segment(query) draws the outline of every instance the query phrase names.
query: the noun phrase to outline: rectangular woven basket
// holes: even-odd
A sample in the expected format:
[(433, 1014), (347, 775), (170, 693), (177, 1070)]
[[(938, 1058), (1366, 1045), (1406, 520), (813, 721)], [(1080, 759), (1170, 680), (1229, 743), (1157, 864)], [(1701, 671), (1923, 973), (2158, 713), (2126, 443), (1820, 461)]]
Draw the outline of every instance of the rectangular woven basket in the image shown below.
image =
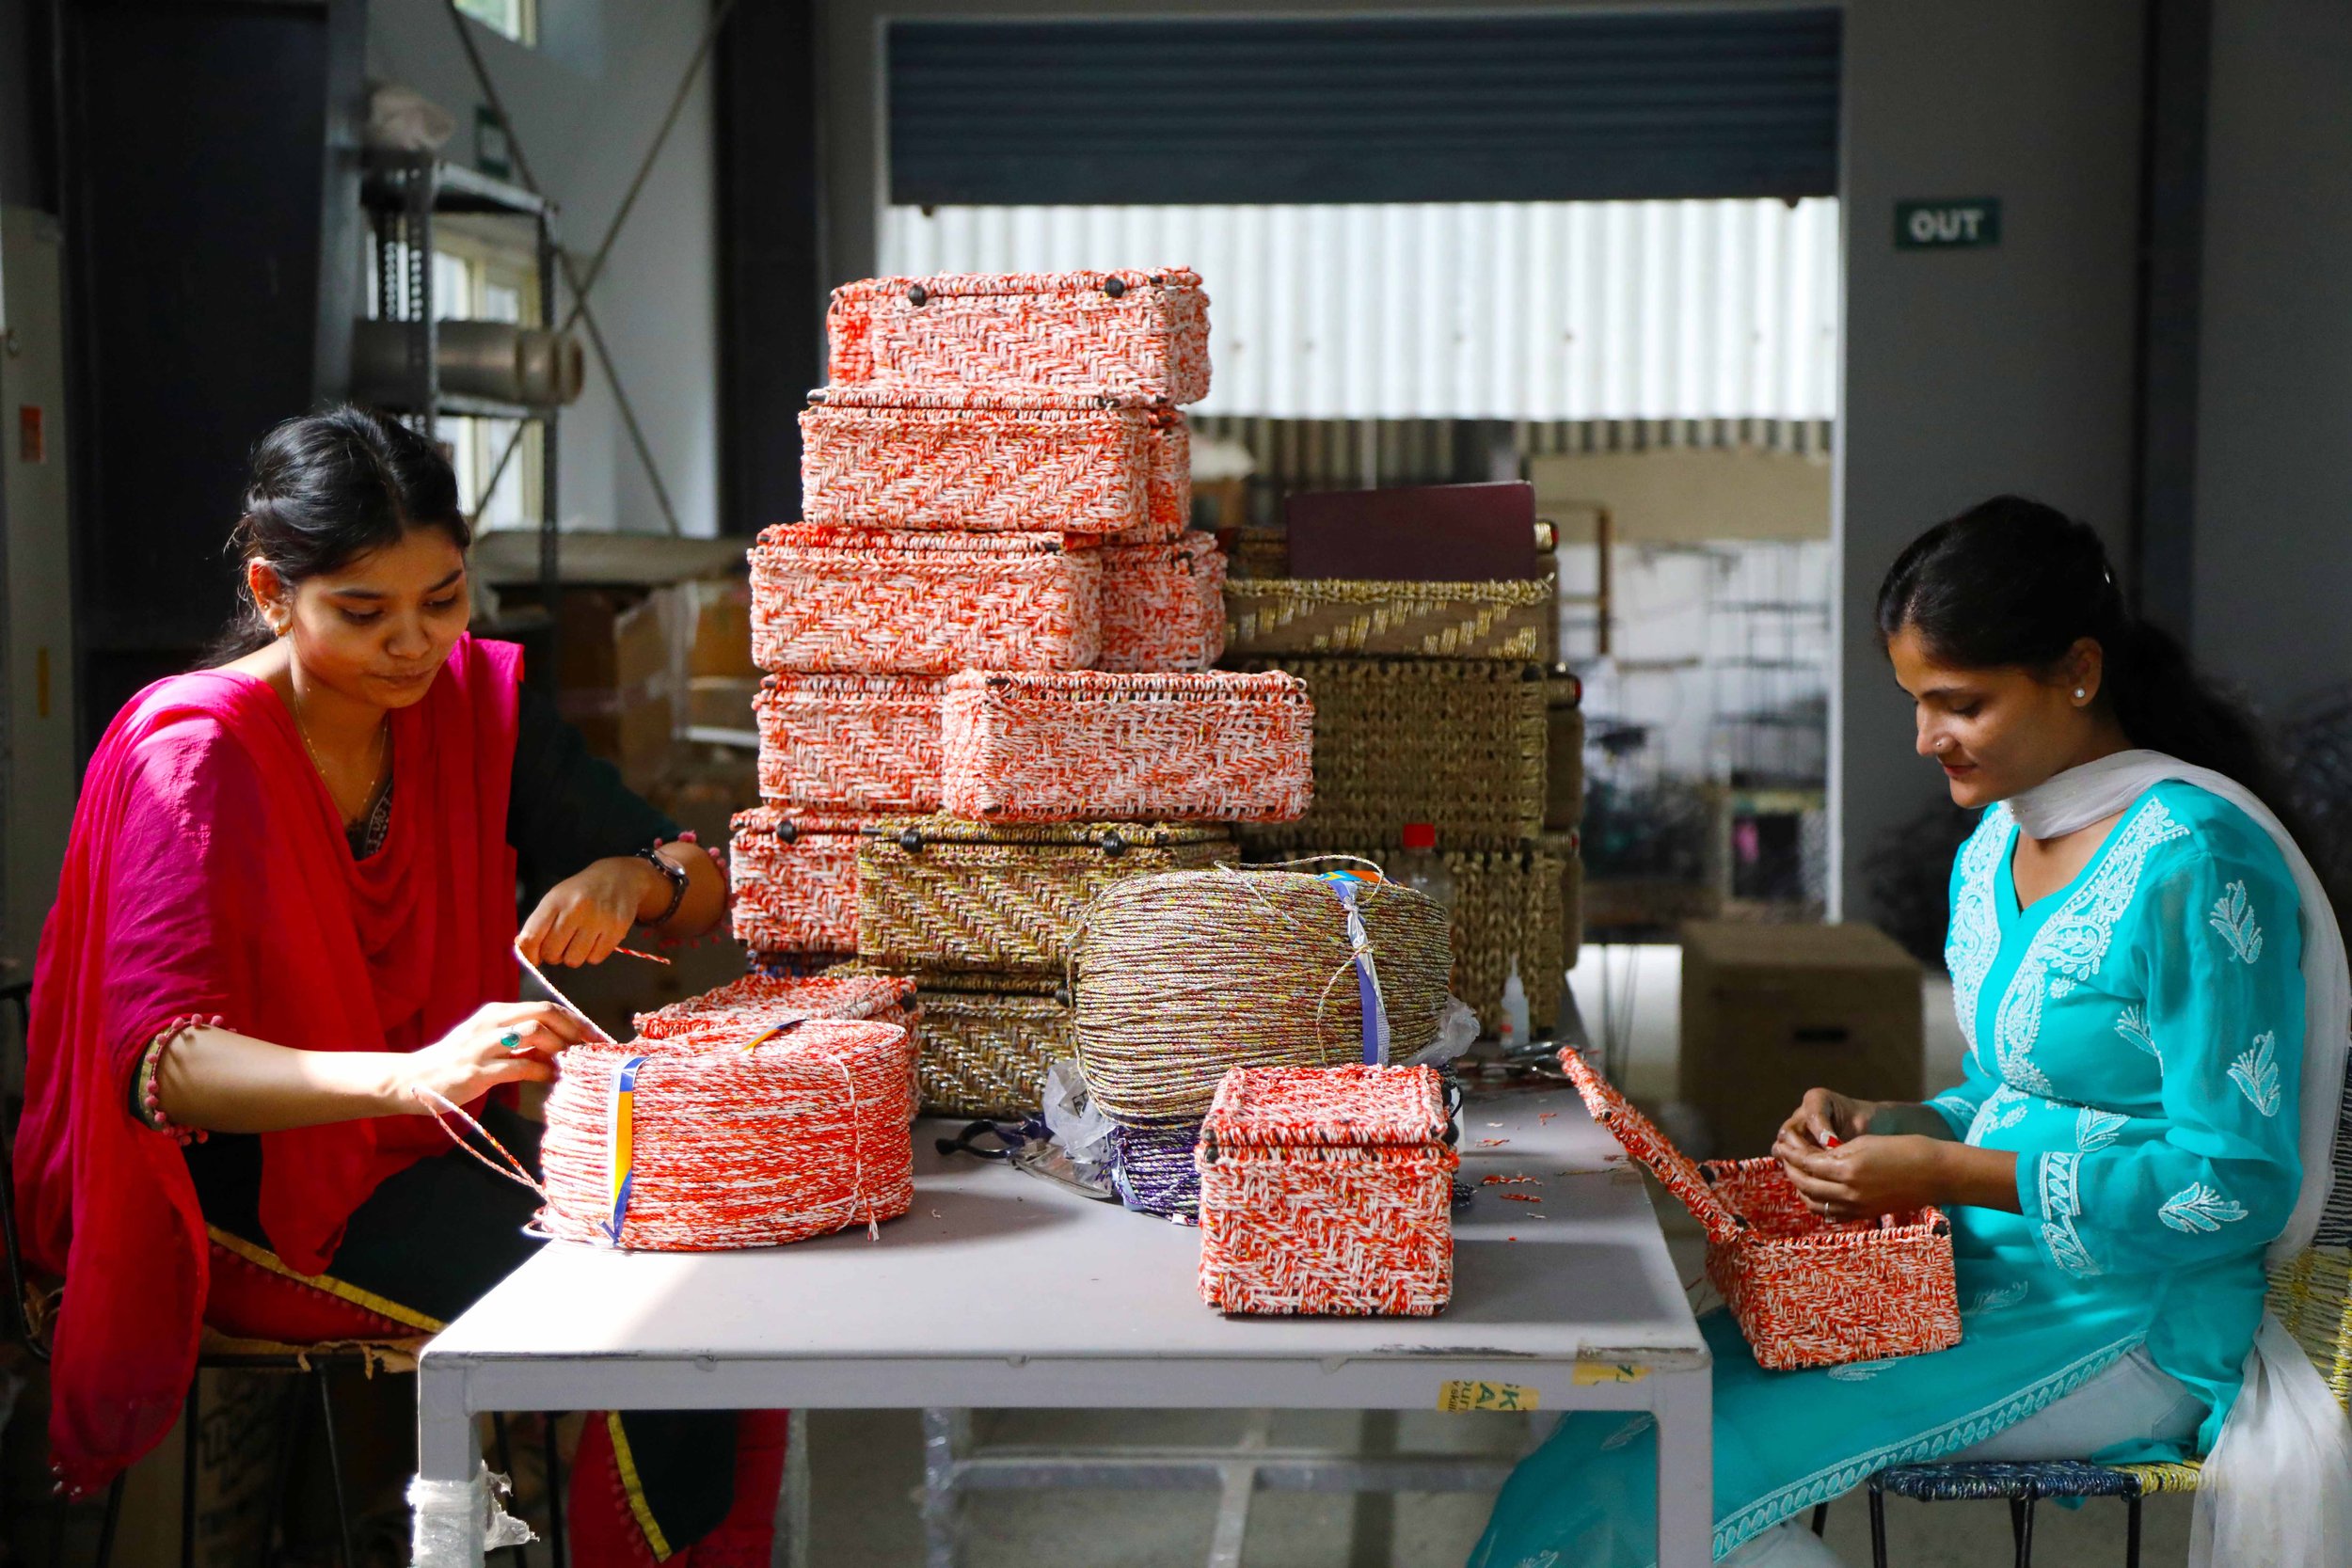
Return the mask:
[(1124, 674), (1095, 672), (1041, 674), (970, 672), (949, 680), (944, 704), (944, 802), (948, 813), (992, 821), (1057, 821), (1092, 816), (1153, 820), (1284, 821), (1297, 817), (1311, 802), (1312, 713), (1304, 686), (1287, 675), (1218, 673)]
[(734, 931), (737, 939), (755, 951), (766, 953), (840, 953), (855, 950), (857, 927), (857, 854), (860, 830), (871, 818), (762, 806), (735, 816), (728, 862), (734, 896)]
[(1962, 1335), (1949, 1222), (1933, 1207), (1866, 1222), (1829, 1223), (1809, 1211), (1777, 1159), (1693, 1163), (1571, 1049), (1560, 1058), (1593, 1115), (1682, 1202), (1707, 1231), (1707, 1275), (1732, 1311), (1760, 1365), (1773, 1370), (1927, 1354), (1957, 1344)]
[(1044, 274), (963, 275), (866, 279), (834, 289), (828, 309), (829, 378), (834, 385), (890, 384), (917, 388), (958, 388), (1006, 393), (1042, 390), (1105, 393), (1179, 404), (1204, 399), (1210, 385), (1207, 302), (1200, 276), (1184, 268)]
[(1451, 1181), (1459, 1162), (1438, 1073), (1427, 1068), (1373, 1068), (1359, 1065), (1328, 1068), (1235, 1068), (1222, 1079), (1194, 1156), (1200, 1179), (1200, 1293), (1206, 1304), (1231, 1313), (1433, 1315), (1449, 1304), (1453, 1278)]
[(1550, 660), (1555, 655), (1557, 619), (1554, 580), (1412, 582), (1275, 578), (1236, 579), (1226, 586), (1227, 648), (1241, 655), (1342, 654), (1437, 657)]
[(754, 601), (752, 641), (754, 661), (771, 673), (946, 674), (967, 668), (1054, 671), (1091, 667), (1100, 654), (1101, 552), (1064, 547), (1059, 534), (977, 535), (869, 531), (781, 524), (764, 531), (749, 553)]
[(719, 1044), (745, 1045), (780, 1025), (804, 1019), (873, 1020), (914, 1029), (918, 1016), (916, 988), (911, 980), (871, 972), (793, 978), (751, 974), (700, 994), (649, 1012), (635, 1014), (633, 1021), (641, 1040), (673, 1042), (687, 1048), (706, 1048)]
[(1549, 831), (1572, 830), (1581, 823), (1583, 811), (1585, 778), (1583, 756), (1585, 727), (1581, 708), (1581, 680), (1564, 667), (1554, 667), (1546, 684), (1547, 720), (1547, 786), (1544, 825)]
[(1189, 434), (1183, 415), (1169, 407), (1095, 397), (1041, 395), (1023, 401), (969, 394), (850, 388), (820, 390), (803, 415), (803, 515), (808, 523), (890, 530), (1057, 533), (1082, 538), (1141, 542), (1173, 538), (1190, 524)]
[(1305, 681), (1313, 707), (1313, 802), (1307, 814), (1287, 827), (1249, 828), (1242, 837), (1260, 859), (1304, 845), (1356, 844), (1395, 849), (1405, 823), (1433, 823), (1439, 846), (1447, 850), (1516, 849), (1541, 830), (1546, 803), (1547, 719), (1543, 666), (1517, 661), (1289, 657), (1227, 661), (1235, 668), (1285, 670)]
[[(1443, 853), (1440, 858), (1455, 887), (1450, 911), (1453, 966), (1449, 990), (1477, 1014), (1483, 1032), (1492, 1036), (1502, 1017), (1502, 1000), (1510, 967), (1516, 958), (1527, 999), (1532, 1028), (1540, 1035), (1550, 1035), (1558, 1026), (1565, 980), (1564, 897), (1566, 869), (1556, 840), (1541, 840), (1522, 849)], [(1298, 855), (1340, 855), (1391, 867), (1395, 852), (1375, 847), (1298, 851)]]
[(1018, 1120), (1041, 1111), (1046, 1073), (1053, 1060), (1075, 1056), (1067, 993), (1030, 975), (927, 971), (902, 974), (856, 959), (825, 971), (819, 983), (904, 986), (919, 1004), (913, 1027), (917, 1044), (918, 1100), (922, 1115)]
[(1539, 836), (1537, 844), (1561, 863), (1562, 951), (1561, 963), (1564, 971), (1574, 971), (1580, 959), (1582, 925), (1582, 893), (1583, 872), (1581, 857), (1581, 832), (1574, 831), (1547, 833)]
[(754, 704), (760, 738), (757, 777), (763, 800), (811, 808), (860, 813), (933, 811), (940, 803), (942, 677), (914, 675), (779, 674), (767, 676)]
[(1101, 652), (1095, 668), (1120, 673), (1205, 671), (1224, 651), (1226, 560), (1211, 535), (1188, 531), (1170, 543), (1106, 546), (1102, 551)]
[(1231, 837), (1217, 829), (1133, 822), (1088, 822), (1000, 826), (945, 816), (884, 818), (866, 827), (858, 850), (857, 951), (864, 961), (897, 972), (986, 972), (1034, 976), (1047, 986), (1060, 982), (1084, 908), (1101, 889), (1123, 878), (1232, 862), (1236, 854)]

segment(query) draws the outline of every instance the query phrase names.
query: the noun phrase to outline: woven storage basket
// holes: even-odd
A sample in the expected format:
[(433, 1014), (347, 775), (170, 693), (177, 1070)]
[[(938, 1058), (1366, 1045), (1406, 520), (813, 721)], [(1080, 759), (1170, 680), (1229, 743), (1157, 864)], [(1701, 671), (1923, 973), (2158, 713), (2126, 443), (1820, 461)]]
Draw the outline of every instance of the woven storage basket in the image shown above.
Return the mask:
[(834, 289), (827, 315), (829, 378), (834, 385), (890, 384), (918, 388), (957, 388), (1005, 393), (1039, 391), (1102, 392), (1169, 403), (1194, 403), (1208, 395), (1210, 378), (1207, 302), (1197, 273), (1173, 269), (875, 278)]
[(1581, 955), (1583, 874), (1581, 858), (1581, 833), (1574, 832), (1540, 835), (1537, 846), (1561, 863), (1561, 886), (1562, 933), (1561, 966), (1564, 972), (1575, 970)]
[(1459, 1163), (1438, 1075), (1432, 1069), (1354, 1066), (1316, 1069), (1235, 1069), (1220, 1084), (1196, 1151), (1202, 1231), (1199, 1288), (1206, 1304), (1232, 1313), (1432, 1315), (1451, 1301), (1453, 1251), (1450, 1214), (1452, 1177)]
[(787, 979), (751, 974), (704, 993), (633, 1018), (641, 1044), (651, 1041), (707, 1042), (751, 1037), (782, 1024), (811, 1018), (879, 1021), (911, 1028), (916, 1016), (915, 989), (912, 980), (876, 973)]
[(1241, 578), (1225, 587), (1226, 647), (1242, 655), (1338, 654), (1549, 660), (1555, 653), (1557, 618), (1555, 584), (1550, 578), (1514, 581), (1429, 582)]
[(1368, 844), (1393, 850), (1406, 822), (1433, 823), (1440, 845), (1458, 850), (1518, 848), (1541, 828), (1545, 805), (1546, 692), (1540, 665), (1520, 662), (1348, 658), (1240, 660), (1236, 668), (1286, 670), (1305, 680), (1314, 709), (1313, 806), (1287, 827), (1250, 829), (1242, 836), (1253, 854), (1267, 855), (1300, 845)]
[[(1361, 980), (1355, 965), (1345, 907), (1327, 878), (1300, 871), (1218, 868), (1136, 879), (1108, 888), (1089, 906), (1072, 964), (1078, 1056), (1092, 1101), (1113, 1120), (1131, 1127), (1171, 1127), (1206, 1116), (1219, 1081), (1231, 1067), (1303, 1067), (1361, 1062), (1365, 1050)], [(1357, 894), (1390, 1032), (1389, 1058), (1406, 1059), (1437, 1038), (1451, 965), (1446, 913), (1437, 902), (1398, 884), (1373, 882)]]
[(1008, 827), (933, 816), (882, 819), (866, 830), (858, 855), (857, 951), (867, 962), (892, 970), (977, 972), (1031, 975), (1048, 989), (1062, 978), (1082, 911), (1098, 892), (1120, 880), (1234, 859), (1233, 841), (1218, 829), (1133, 823), (1075, 823)]
[(1684, 1204), (1708, 1232), (1707, 1275), (1734, 1314), (1760, 1366), (1775, 1370), (1929, 1353), (1959, 1343), (1961, 1333), (1949, 1222), (1933, 1207), (1873, 1221), (1831, 1224), (1814, 1214), (1773, 1158), (1693, 1164), (1571, 1049), (1560, 1058), (1593, 1115)]
[(554, 1237), (636, 1249), (696, 1252), (776, 1244), (901, 1216), (913, 1201), (911, 1045), (904, 1028), (878, 1022), (809, 1021), (751, 1046), (730, 1042), (705, 1049), (676, 1042), (582, 1043), (564, 1052), (548, 1101), (542, 1152), (546, 1201), (539, 1222)]
[(819, 527), (775, 526), (764, 531), (750, 554), (754, 603), (752, 644), (755, 663), (779, 673), (856, 673), (943, 675), (972, 668), (1060, 670), (1090, 667), (1100, 653), (1100, 567), (1098, 552), (1064, 549), (1058, 534), (973, 535), (876, 532)]
[(1555, 666), (1546, 681), (1547, 743), (1545, 829), (1557, 832), (1575, 829), (1581, 823), (1583, 812), (1585, 775), (1583, 753), (1585, 727), (1581, 708), (1581, 681), (1564, 667)]
[(734, 933), (746, 946), (762, 953), (843, 953), (856, 948), (858, 833), (869, 817), (759, 807), (736, 815), (728, 862), (734, 898)]
[(1142, 542), (1173, 538), (1190, 524), (1189, 435), (1183, 416), (1171, 408), (1095, 397), (1039, 397), (1020, 403), (980, 394), (922, 393), (848, 388), (822, 391), (802, 415), (803, 514), (806, 522), (863, 528), (984, 532), (1052, 532), (1083, 538)]
[(765, 800), (850, 812), (932, 811), (939, 805), (941, 774), (941, 705), (944, 678), (932, 676), (787, 674), (768, 676), (754, 703), (760, 737), (757, 780)]
[(1287, 531), (1283, 529), (1239, 526), (1218, 529), (1219, 541), (1229, 555), (1230, 576), (1234, 578), (1275, 579), (1288, 578), (1289, 548)]
[(1012, 1119), (1037, 1114), (1041, 1109), (1046, 1072), (1052, 1061), (1074, 1055), (1071, 1009), (1058, 991), (980, 990), (928, 982), (920, 993), (924, 1014), (917, 1062), (922, 1103), (927, 1114)]
[[(1453, 961), (1449, 990), (1476, 1013), (1484, 1031), (1491, 1035), (1502, 1019), (1502, 996), (1512, 961), (1516, 958), (1528, 1002), (1531, 1028), (1544, 1036), (1557, 1029), (1567, 965), (1563, 951), (1565, 867), (1554, 842), (1541, 842), (1519, 850), (1444, 853), (1441, 858), (1455, 888), (1449, 912)], [(1386, 862), (1392, 852), (1358, 848), (1323, 851), (1334, 857)]]
[(1205, 670), (1222, 655), (1225, 636), (1223, 597), (1226, 560), (1210, 534), (1189, 531), (1170, 543), (1107, 546), (1102, 550), (1101, 653), (1095, 668), (1120, 673)]
[(1097, 816), (1230, 821), (1283, 821), (1297, 817), (1310, 804), (1312, 714), (1304, 686), (1287, 675), (1218, 673), (1119, 674), (1097, 672), (1040, 674), (967, 672), (948, 682), (944, 710), (944, 802), (948, 812), (986, 821), (1051, 821)]

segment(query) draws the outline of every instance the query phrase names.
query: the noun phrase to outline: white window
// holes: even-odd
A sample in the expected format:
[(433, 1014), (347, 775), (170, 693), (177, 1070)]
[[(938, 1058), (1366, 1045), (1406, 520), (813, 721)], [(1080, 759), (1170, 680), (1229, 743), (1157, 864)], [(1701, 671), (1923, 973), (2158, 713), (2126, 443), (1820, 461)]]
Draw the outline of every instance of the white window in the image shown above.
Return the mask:
[[(437, 436), (450, 450), (462, 501), (478, 531), (535, 526), (542, 514), (542, 427), (534, 421), (444, 415), (437, 422)], [(445, 220), (437, 234), (434, 284), (436, 313), (441, 320), (461, 319), (535, 324), (541, 321), (537, 270), (533, 256)], [(484, 498), (483, 487), (512, 442), (516, 444), (493, 492)]]
[(457, 9), (504, 37), (528, 47), (537, 43), (537, 0), (456, 0)]

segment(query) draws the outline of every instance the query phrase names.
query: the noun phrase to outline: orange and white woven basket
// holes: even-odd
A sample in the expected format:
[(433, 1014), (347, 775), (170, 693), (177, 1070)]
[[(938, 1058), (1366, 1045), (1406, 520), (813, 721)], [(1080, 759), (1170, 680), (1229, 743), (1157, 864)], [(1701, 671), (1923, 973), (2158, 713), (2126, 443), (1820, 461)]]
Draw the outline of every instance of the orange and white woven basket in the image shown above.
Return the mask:
[(914, 1049), (909, 1031), (894, 1022), (812, 1020), (784, 1026), (750, 1042), (697, 1043), (690, 1039), (579, 1044), (564, 1053), (546, 1106), (540, 1226), (553, 1237), (630, 1249), (703, 1251), (778, 1244), (898, 1217), (911, 1206)]
[(758, 779), (762, 799), (779, 803), (861, 813), (935, 810), (939, 804), (942, 774), (941, 713), (945, 678), (934, 676), (826, 674), (780, 674), (768, 676), (754, 703), (760, 738)]
[(1188, 531), (1170, 543), (1107, 546), (1102, 549), (1101, 648), (1095, 668), (1120, 673), (1204, 671), (1216, 662), (1224, 648), (1226, 559), (1211, 534)]
[(1093, 396), (1042, 394), (1018, 401), (983, 394), (850, 388), (819, 390), (803, 415), (803, 515), (808, 523), (875, 529), (986, 532), (1052, 532), (1082, 538), (1144, 542), (1173, 537), (1189, 526), (1189, 435), (1183, 416), (1172, 408)]
[(1125, 674), (1096, 672), (1036, 674), (970, 671), (947, 682), (943, 729), (944, 806), (951, 814), (980, 820), (1043, 821), (1091, 818), (1154, 820), (1288, 821), (1304, 814), (1311, 799), (1313, 712), (1302, 682), (1280, 673)]
[(1931, 1353), (1958, 1343), (1962, 1335), (1949, 1222), (1934, 1207), (1869, 1221), (1830, 1223), (1809, 1210), (1776, 1159), (1692, 1163), (1571, 1048), (1560, 1059), (1592, 1114), (1682, 1202), (1707, 1231), (1707, 1275), (1732, 1311), (1761, 1367), (1779, 1370)]
[(1191, 403), (1206, 397), (1210, 384), (1207, 301), (1198, 275), (1183, 268), (1047, 274), (964, 275), (866, 279), (834, 289), (827, 315), (830, 380), (838, 387), (875, 383), (922, 388), (952, 387), (1005, 393), (1030, 391), (1104, 392), (1158, 402)]
[(860, 830), (871, 818), (837, 814), (807, 813), (764, 806), (736, 815), (728, 862), (734, 899), (734, 933), (748, 948), (764, 953), (852, 953), (857, 947), (857, 848)]
[(826, 527), (778, 525), (762, 531), (751, 551), (754, 661), (779, 673), (950, 674), (965, 668), (1062, 670), (1090, 668), (1100, 654), (1100, 562), (1097, 551), (1064, 549), (1059, 534), (991, 535), (867, 531)]
[(1459, 1164), (1438, 1074), (1432, 1069), (1346, 1066), (1321, 1068), (1235, 1068), (1222, 1078), (1193, 1158), (1200, 1177), (1200, 1293), (1207, 1304), (1232, 1313), (1432, 1315), (1449, 1303), (1454, 1274), (1450, 1207), (1453, 1174)]
[(641, 1044), (655, 1041), (707, 1045), (744, 1040), (788, 1022), (810, 1019), (882, 1022), (912, 1028), (919, 1018), (914, 981), (910, 977), (861, 973), (830, 973), (822, 975), (787, 978), (750, 974), (697, 996), (633, 1016)]

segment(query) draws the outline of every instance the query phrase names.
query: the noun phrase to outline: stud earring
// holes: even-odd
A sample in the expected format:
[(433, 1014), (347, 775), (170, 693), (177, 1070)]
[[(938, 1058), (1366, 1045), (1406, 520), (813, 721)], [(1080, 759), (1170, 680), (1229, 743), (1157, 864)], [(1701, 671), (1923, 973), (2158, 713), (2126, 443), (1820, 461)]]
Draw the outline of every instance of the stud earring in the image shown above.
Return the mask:
[(2088, 701), (2088, 694), (2086, 689), (2078, 687), (2073, 692), (2074, 699), (2079, 703)]

